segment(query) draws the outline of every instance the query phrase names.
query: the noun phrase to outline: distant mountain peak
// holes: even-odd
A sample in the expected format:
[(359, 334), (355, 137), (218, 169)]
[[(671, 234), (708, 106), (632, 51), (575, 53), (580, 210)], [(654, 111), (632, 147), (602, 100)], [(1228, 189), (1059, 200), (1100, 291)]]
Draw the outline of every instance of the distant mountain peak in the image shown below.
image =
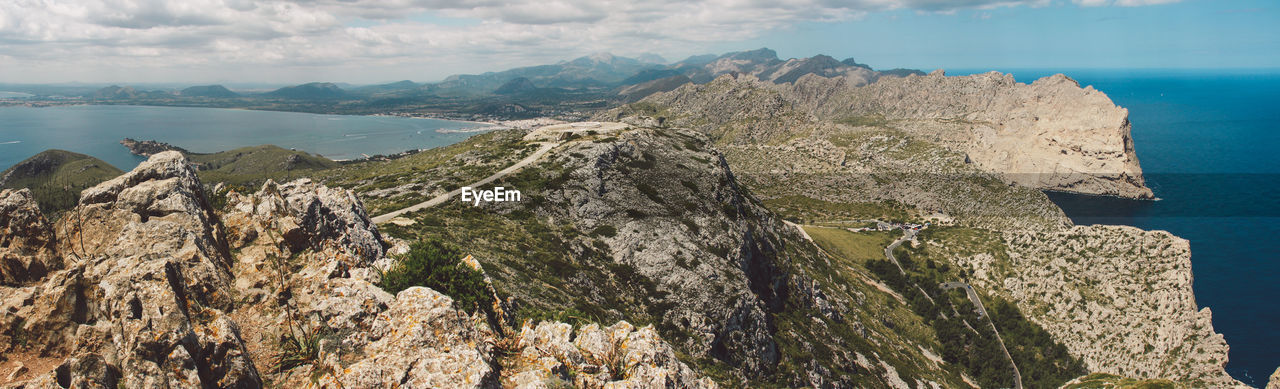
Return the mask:
[(593, 61), (603, 63), (611, 63), (617, 60), (618, 57), (611, 53), (605, 52), (600, 52), (591, 54), (585, 57)]
[(284, 87), (271, 92), (267, 93), (268, 96), (292, 99), (337, 99), (346, 97), (346, 92), (337, 85), (331, 82), (313, 82), (294, 86)]

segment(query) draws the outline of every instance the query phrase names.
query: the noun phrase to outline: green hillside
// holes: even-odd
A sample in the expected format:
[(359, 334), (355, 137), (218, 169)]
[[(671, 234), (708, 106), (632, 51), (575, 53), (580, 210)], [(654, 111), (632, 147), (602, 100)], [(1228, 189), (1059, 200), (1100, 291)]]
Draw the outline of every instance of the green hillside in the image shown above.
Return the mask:
[(121, 170), (99, 159), (86, 155), (63, 150), (51, 149), (42, 152), (11, 167), (0, 174), (0, 188), (9, 189), (30, 188), (44, 213), (52, 214), (71, 208), (77, 203), (82, 190), (122, 174)]
[(237, 185), (258, 184), (268, 179), (283, 181), (310, 176), (312, 172), (338, 167), (337, 162), (301, 151), (291, 150), (272, 145), (260, 145), (207, 154), (190, 153), (186, 155), (199, 169), (198, 173), (203, 181), (209, 183), (223, 182)]

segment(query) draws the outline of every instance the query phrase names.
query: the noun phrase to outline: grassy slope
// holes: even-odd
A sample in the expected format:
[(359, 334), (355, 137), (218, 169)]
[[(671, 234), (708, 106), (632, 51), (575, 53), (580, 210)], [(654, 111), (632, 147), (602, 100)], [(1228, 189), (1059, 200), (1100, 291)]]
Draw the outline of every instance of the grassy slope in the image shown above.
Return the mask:
[(42, 152), (17, 164), (0, 174), (3, 179), (0, 186), (6, 189), (30, 188), (44, 213), (51, 215), (74, 206), (78, 201), (79, 195), (82, 190), (124, 173), (117, 168), (101, 160), (87, 155), (56, 149)]
[(199, 167), (199, 174), (203, 182), (210, 183), (222, 182), (235, 185), (257, 185), (268, 179), (283, 181), (308, 176), (317, 171), (336, 168), (338, 163), (322, 157), (311, 155), (305, 152), (286, 149), (272, 145), (260, 145), (207, 154), (190, 153), (186, 156)]

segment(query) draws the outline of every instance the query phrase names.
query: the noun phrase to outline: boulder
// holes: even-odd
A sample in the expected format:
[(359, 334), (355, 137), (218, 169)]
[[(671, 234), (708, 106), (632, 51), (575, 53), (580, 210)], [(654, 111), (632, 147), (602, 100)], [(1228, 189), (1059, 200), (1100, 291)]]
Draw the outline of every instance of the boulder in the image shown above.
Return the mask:
[(67, 212), (56, 228), (65, 234), (58, 244), (59, 251), (78, 260), (52, 276), (31, 295), (32, 304), (6, 308), (22, 319), (29, 347), (44, 354), (69, 356), (52, 374), (58, 384), (121, 387), (191, 386), (256, 387), (262, 385), (256, 369), (247, 358), (237, 325), (226, 316), (234, 307), (231, 288), (230, 258), (220, 225), (192, 168), (182, 154), (171, 151), (156, 154), (130, 172), (84, 191), (79, 206)]
[(52, 226), (42, 215), (30, 189), (0, 191), (0, 285), (16, 285), (27, 282), (38, 281), (50, 272), (63, 266), (61, 259), (57, 254), (55, 236)]
[(557, 382), (571, 384), (575, 387), (610, 388), (716, 388), (716, 384), (708, 378), (701, 377), (677, 358), (673, 349), (658, 336), (651, 326), (637, 328), (623, 321), (606, 328), (591, 324), (579, 328), (575, 334), (571, 325), (557, 322), (540, 322), (537, 326), (525, 325), (518, 336), (516, 346), (518, 350), (512, 372), (507, 373), (506, 385), (521, 388), (541, 388)]

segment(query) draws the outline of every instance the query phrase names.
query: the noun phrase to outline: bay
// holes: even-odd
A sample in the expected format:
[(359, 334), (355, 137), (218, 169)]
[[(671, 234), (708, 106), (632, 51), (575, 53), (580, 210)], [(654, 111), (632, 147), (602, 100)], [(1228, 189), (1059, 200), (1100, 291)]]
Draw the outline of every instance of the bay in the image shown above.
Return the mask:
[(195, 152), (207, 153), (265, 144), (297, 149), (337, 160), (359, 158), (365, 155), (391, 154), (413, 149), (431, 148), (455, 143), (475, 134), (464, 132), (440, 132), (436, 130), (459, 130), (486, 127), (483, 123), (383, 116), (360, 116), (207, 108), (84, 105), (35, 108), (29, 107), (0, 107), (0, 169), (4, 169), (46, 149), (61, 149), (95, 156), (127, 172), (145, 159), (134, 155), (118, 142), (124, 138), (165, 142)]

